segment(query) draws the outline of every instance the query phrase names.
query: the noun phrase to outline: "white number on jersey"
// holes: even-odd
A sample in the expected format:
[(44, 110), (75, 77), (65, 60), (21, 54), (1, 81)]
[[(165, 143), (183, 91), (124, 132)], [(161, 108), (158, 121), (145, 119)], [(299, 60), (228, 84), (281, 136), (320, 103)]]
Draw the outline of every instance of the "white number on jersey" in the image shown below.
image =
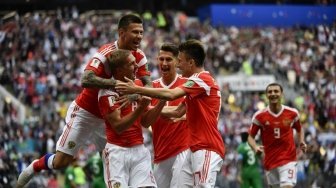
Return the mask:
[(256, 162), (255, 153), (251, 150), (250, 149), (247, 153), (248, 157), (247, 163), (250, 165), (252, 165)]
[(115, 102), (115, 96), (109, 96), (108, 99), (110, 107), (114, 106)]
[(274, 128), (274, 137), (276, 138), (280, 138), (280, 128)]

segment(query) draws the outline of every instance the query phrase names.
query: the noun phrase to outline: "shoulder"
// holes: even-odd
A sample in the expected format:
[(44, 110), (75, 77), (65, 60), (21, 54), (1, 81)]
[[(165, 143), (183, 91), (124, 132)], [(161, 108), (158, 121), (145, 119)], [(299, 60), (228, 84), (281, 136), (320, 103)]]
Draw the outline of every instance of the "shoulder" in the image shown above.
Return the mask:
[(298, 117), (299, 113), (298, 110), (292, 107), (291, 107), (284, 105), (283, 106), (284, 110), (288, 111), (288, 112), (296, 114)]
[(99, 48), (98, 52), (102, 54), (102, 55), (106, 55), (113, 51), (117, 49), (117, 45), (116, 47), (115, 43), (108, 43), (103, 45)]
[(146, 57), (145, 53), (140, 49), (138, 49), (132, 52), (133, 54), (133, 55), (137, 56)]
[(160, 78), (158, 79), (156, 79), (152, 81), (152, 84), (160, 84)]
[(98, 95), (99, 99), (101, 97), (108, 96), (112, 96), (119, 97), (119, 95), (116, 91), (109, 89), (100, 89)]
[(178, 75), (177, 79), (183, 81), (187, 81), (188, 79), (188, 78), (181, 76), (183, 75)]
[(105, 44), (101, 46), (98, 50), (93, 56), (93, 58), (95, 58), (101, 61), (101, 62), (105, 62), (107, 58), (107, 56), (117, 49), (117, 48), (114, 43), (107, 43), (109, 44)]
[(265, 114), (267, 113), (267, 108), (265, 108), (260, 110), (259, 110), (254, 113), (252, 117), (252, 119), (260, 119), (260, 117), (261, 117)]

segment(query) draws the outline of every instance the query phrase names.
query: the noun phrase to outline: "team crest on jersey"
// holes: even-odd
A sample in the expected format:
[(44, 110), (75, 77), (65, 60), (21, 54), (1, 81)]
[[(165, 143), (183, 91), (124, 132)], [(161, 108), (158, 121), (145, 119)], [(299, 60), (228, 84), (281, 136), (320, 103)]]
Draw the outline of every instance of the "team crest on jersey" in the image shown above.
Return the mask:
[(283, 123), (285, 126), (290, 126), (291, 122), (291, 120), (289, 119), (285, 119), (284, 118)]
[(195, 83), (195, 82), (188, 80), (190, 81), (188, 81), (183, 85), (186, 87), (192, 87)]
[(265, 125), (267, 126), (270, 125), (269, 121), (266, 121)]
[(120, 182), (116, 182), (112, 184), (114, 185), (111, 187), (116, 188), (120, 188), (121, 187), (121, 183)]
[(90, 63), (90, 67), (91, 66), (95, 68), (98, 68), (100, 63), (101, 62), (97, 59), (95, 59)]
[(69, 149), (73, 149), (76, 145), (77, 144), (73, 141), (69, 141), (71, 142), (68, 142), (68, 147)]

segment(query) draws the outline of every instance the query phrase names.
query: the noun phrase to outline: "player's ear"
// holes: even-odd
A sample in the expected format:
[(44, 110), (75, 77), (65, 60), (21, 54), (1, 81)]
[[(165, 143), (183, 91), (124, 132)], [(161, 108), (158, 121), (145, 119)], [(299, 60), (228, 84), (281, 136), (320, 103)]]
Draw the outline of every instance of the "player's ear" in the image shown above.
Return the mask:
[(124, 32), (125, 34), (125, 29), (124, 28), (120, 28), (119, 27), (118, 32), (119, 37), (123, 36)]
[(189, 62), (189, 65), (192, 66), (194, 64), (196, 64), (195, 60), (191, 58)]

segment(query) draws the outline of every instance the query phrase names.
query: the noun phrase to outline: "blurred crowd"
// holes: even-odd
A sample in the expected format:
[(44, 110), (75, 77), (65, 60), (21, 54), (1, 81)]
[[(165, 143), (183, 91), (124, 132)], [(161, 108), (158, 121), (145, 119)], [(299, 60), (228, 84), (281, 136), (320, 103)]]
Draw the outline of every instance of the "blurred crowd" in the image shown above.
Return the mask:
[[(146, 11), (143, 15), (145, 32), (141, 47), (148, 59), (153, 79), (157, 78), (159, 74), (156, 64), (156, 57), (160, 45), (164, 42), (178, 43), (189, 38), (199, 38), (205, 45), (207, 50), (206, 69), (218, 76), (237, 74), (251, 75), (266, 74), (275, 75), (277, 80), (285, 84), (285, 103), (300, 110), (302, 124), (306, 130), (306, 140), (311, 150), (306, 154), (298, 153), (299, 158), (298, 187), (332, 187), (336, 180), (336, 146), (336, 136), (335, 132), (336, 116), (336, 24), (307, 27), (279, 28), (270, 27), (260, 28), (212, 27), (208, 21), (201, 23), (195, 18), (190, 18), (182, 12), (165, 11), (154, 15)], [(52, 12), (35, 12), (15, 16), (0, 23), (0, 84), (27, 107), (27, 117), (23, 122), (18, 119), (18, 111), (9, 98), (5, 97), (0, 99), (0, 187), (12, 187), (20, 171), (34, 159), (47, 152), (53, 152), (58, 138), (64, 125), (64, 119), (69, 101), (72, 101), (80, 90), (80, 77), (86, 63), (101, 44), (113, 41), (117, 38), (117, 24), (120, 12), (112, 11), (108, 14), (90, 13), (79, 13), (76, 8), (58, 9)], [(239, 176), (237, 147), (240, 142), (239, 131), (249, 126), (252, 115), (255, 111), (267, 105), (262, 91), (249, 92), (232, 90), (229, 83), (222, 86), (222, 109), (219, 125), (227, 151), (223, 166), (217, 181), (218, 187), (239, 187)], [(34, 179), (32, 187), (62, 187), (59, 174), (47, 172)], [(84, 166), (86, 161), (94, 149), (90, 144), (87, 149), (81, 151), (78, 157), (80, 166)], [(145, 140), (150, 148), (150, 133), (146, 131)], [(286, 96), (286, 89), (294, 91), (291, 96)]]

